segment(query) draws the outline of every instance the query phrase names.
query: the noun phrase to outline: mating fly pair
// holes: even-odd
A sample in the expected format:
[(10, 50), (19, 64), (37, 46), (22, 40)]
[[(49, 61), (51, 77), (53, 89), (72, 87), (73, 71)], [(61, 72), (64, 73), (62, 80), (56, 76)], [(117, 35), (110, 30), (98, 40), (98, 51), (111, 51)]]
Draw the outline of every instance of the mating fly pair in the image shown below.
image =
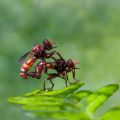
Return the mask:
[[(19, 62), (22, 62), (26, 57), (30, 55), (29, 59), (26, 61), (22, 63), (20, 71), (20, 76), (25, 79), (28, 79), (30, 77), (40, 79), (41, 77), (42, 71), (49, 76), (45, 79), (48, 80), (49, 80), (52, 86), (50, 89), (52, 90), (54, 86), (52, 79), (59, 77), (65, 80), (66, 85), (67, 87), (67, 80), (71, 85), (71, 83), (68, 78), (68, 75), (66, 75), (70, 72), (72, 72), (73, 77), (76, 82), (78, 82), (80, 81), (75, 78), (75, 69), (79, 69), (75, 67), (76, 64), (80, 64), (79, 63), (71, 59), (67, 60), (67, 61), (61, 56), (59, 52), (55, 51), (49, 52), (48, 51), (56, 47), (55, 45), (54, 47), (54, 43), (49, 40), (45, 39), (42, 45), (40, 44), (35, 45), (33, 48), (19, 59)], [(29, 72), (30, 69), (33, 65), (39, 58), (40, 60), (40, 61), (36, 66), (34, 71), (33, 72)], [(49, 68), (50, 69), (52, 69), (56, 71), (56, 73), (48, 73)], [(52, 58), (53, 60), (53, 62), (48, 62), (45, 60), (49, 58)], [(59, 59), (57, 59), (53, 57), (56, 53), (59, 57)], [(45, 81), (44, 84), (43, 90), (45, 90)]]

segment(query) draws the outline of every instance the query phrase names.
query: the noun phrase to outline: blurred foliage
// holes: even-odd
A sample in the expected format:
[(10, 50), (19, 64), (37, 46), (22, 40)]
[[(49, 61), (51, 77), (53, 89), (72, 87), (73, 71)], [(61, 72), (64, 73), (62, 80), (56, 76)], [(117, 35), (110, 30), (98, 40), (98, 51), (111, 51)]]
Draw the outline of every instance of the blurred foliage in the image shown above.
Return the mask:
[(102, 120), (119, 120), (120, 118), (120, 114), (119, 116), (120, 112), (120, 106), (116, 106), (118, 107), (115, 107), (111, 109), (106, 113), (103, 115)]
[[(0, 108), (1, 110), (0, 115), (3, 120), (12, 120), (15, 118), (18, 120), (30, 120), (24, 112), (17, 107), (18, 106), (14, 107), (7, 103), (6, 99), (10, 96), (22, 94), (31, 90), (39, 89), (42, 85), (45, 76), (44, 74), (40, 80), (30, 80), (26, 81), (19, 77), (20, 64), (17, 62), (18, 58), (31, 49), (35, 45), (33, 44), (42, 43), (44, 38), (52, 39), (58, 46), (57, 50), (62, 54), (65, 59), (72, 58), (80, 61), (80, 70), (76, 72), (77, 78), (83, 82), (88, 83), (81, 89), (89, 89), (94, 90), (101, 86), (105, 85), (109, 83), (116, 83), (120, 85), (120, 53), (119, 55), (120, 47), (120, 6), (120, 0), (77, 0), (73, 1), (71, 0), (67, 1), (63, 0), (0, 0)], [(109, 109), (110, 107), (115, 106), (120, 103), (119, 100), (120, 98), (119, 91), (116, 95), (112, 96), (104, 106), (95, 114), (99, 115), (105, 112), (105, 108)], [(54, 81), (55, 83), (55, 89), (58, 89), (64, 87), (64, 81), (58, 78)], [(72, 80), (71, 76), (68, 77)]]
[[(74, 83), (74, 84), (66, 88), (60, 90), (52, 91), (46, 91), (44, 92), (39, 90), (23, 95), (25, 96), (11, 98), (10, 97), (9, 102), (16, 104), (20, 104), (22, 105), (24, 110), (31, 112), (35, 118), (40, 118), (44, 120), (52, 120), (50, 119), (57, 120), (64, 120), (62, 119), (70, 120), (74, 120), (72, 119), (79, 120), (86, 120), (101, 119), (108, 120), (109, 117), (110, 119), (111, 120), (118, 120), (120, 111), (119, 107), (118, 105), (118, 109), (112, 110), (111, 110), (102, 117), (98, 118), (97, 116), (94, 116), (95, 111), (118, 89), (118, 84), (111, 84), (101, 88), (94, 92), (92, 92), (88, 90), (77, 90), (84, 84), (82, 83)], [(77, 96), (77, 100), (76, 98)]]

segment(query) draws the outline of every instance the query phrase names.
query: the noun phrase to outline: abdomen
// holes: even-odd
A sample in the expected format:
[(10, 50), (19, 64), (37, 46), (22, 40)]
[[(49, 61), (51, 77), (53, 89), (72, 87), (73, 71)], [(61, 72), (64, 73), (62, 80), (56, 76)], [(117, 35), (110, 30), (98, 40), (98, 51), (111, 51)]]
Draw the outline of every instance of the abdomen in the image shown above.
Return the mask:
[(29, 76), (27, 75), (27, 71), (29, 71), (32, 66), (36, 61), (36, 58), (34, 57), (29, 58), (26, 62), (25, 61), (22, 65), (20, 71), (20, 76), (25, 79), (28, 79)]

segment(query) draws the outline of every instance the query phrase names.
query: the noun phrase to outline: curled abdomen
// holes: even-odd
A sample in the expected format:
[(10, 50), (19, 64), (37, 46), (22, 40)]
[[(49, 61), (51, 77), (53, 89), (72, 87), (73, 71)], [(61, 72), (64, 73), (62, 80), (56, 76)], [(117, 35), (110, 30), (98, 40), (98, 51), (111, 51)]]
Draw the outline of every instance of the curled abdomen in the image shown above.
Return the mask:
[(22, 65), (20, 71), (20, 76), (25, 79), (28, 79), (29, 78), (29, 74), (28, 76), (27, 71), (29, 71), (32, 66), (36, 61), (36, 58), (34, 57), (29, 58), (26, 62), (25, 61)]

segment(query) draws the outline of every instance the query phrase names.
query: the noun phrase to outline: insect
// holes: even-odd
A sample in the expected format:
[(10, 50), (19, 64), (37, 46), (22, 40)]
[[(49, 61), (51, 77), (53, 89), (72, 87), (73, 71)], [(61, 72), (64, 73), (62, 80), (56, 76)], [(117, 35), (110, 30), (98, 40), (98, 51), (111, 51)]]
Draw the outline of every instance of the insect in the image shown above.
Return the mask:
[(54, 47), (54, 42), (53, 44), (50, 40), (46, 39), (44, 40), (42, 45), (40, 44), (35, 45), (32, 49), (33, 50), (31, 50), (22, 56), (18, 61), (20, 62), (24, 61), (26, 57), (30, 55), (30, 57), (27, 61), (23, 62), (23, 64), (21, 66), (20, 72), (20, 76), (25, 79), (27, 79), (31, 76), (28, 74), (28, 72), (33, 65), (36, 61), (38, 59), (42, 59), (40, 60), (45, 61), (46, 58), (51, 58), (56, 59), (52, 56), (55, 54), (57, 54), (61, 59), (62, 57), (59, 52), (55, 51), (49, 52), (48, 54), (48, 51), (56, 47), (55, 45)]
[[(53, 62), (48, 62), (42, 61), (38, 63), (35, 69), (35, 72), (30, 72), (29, 75), (30, 76), (33, 78), (37, 78), (40, 79), (42, 71), (44, 71), (44, 73), (45, 73), (49, 76), (45, 79), (48, 80), (49, 80), (51, 84), (52, 85), (51, 90), (53, 89), (54, 85), (52, 81), (52, 79), (57, 78), (55, 77), (59, 77), (65, 80), (66, 88), (67, 86), (67, 81), (71, 84), (73, 84), (69, 81), (68, 77), (68, 73), (71, 72), (72, 72), (73, 78), (76, 82), (78, 82), (80, 81), (76, 79), (75, 76), (75, 70), (80, 68), (76, 68), (75, 65), (80, 63), (74, 60), (70, 59), (67, 60), (67, 61), (62, 58), (58, 59), (55, 59), (55, 57)], [(49, 69), (53, 69), (57, 72), (55, 73), (50, 73), (49, 75), (48, 70)], [(44, 85), (43, 90), (47, 89), (45, 87), (45, 82), (44, 80)]]

